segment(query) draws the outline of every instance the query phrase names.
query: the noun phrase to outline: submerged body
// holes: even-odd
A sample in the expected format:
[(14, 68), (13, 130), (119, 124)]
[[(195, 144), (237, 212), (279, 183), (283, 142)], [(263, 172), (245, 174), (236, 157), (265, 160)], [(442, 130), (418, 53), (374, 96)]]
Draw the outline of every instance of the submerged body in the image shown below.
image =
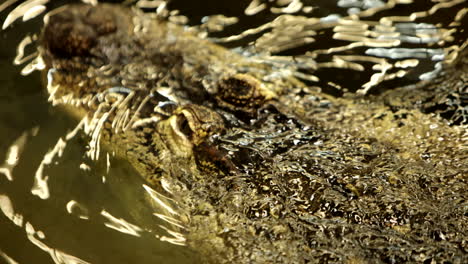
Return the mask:
[[(40, 53), (47, 67), (49, 98), (55, 104), (63, 104), (80, 119), (87, 116), (95, 127), (91, 140), (95, 148), (94, 156), (98, 157), (100, 143), (108, 151), (126, 159), (156, 190), (176, 196), (178, 205), (187, 215), (187, 244), (215, 263), (298, 263), (327, 261), (361, 263), (372, 262), (443, 261), (462, 262), (466, 257), (466, 186), (466, 131), (463, 126), (450, 126), (438, 117), (424, 114), (412, 107), (398, 105), (395, 111), (384, 105), (387, 99), (354, 97), (336, 98), (316, 91), (296, 78), (293, 70), (254, 61), (201, 38), (179, 26), (133, 9), (112, 5), (71, 5), (50, 16), (43, 32)], [(435, 85), (443, 87), (465, 79), (466, 57), (465, 51), (453, 68), (461, 70), (461, 76), (445, 76)]]

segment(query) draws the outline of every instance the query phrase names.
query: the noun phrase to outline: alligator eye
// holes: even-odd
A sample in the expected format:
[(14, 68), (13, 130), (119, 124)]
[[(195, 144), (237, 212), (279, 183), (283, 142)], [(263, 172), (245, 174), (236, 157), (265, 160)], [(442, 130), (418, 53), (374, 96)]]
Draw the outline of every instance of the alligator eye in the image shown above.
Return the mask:
[(216, 133), (222, 132), (224, 128), (224, 123), (221, 117), (215, 112), (205, 107), (197, 105), (192, 105), (188, 104), (182, 108), (177, 109), (175, 115), (170, 117), (172, 129), (178, 137), (184, 141), (188, 141), (192, 144), (196, 146), (204, 142), (206, 138)]
[(190, 127), (189, 122), (185, 116), (186, 115), (180, 114), (178, 115), (177, 116), (177, 126), (178, 130), (182, 133), (190, 140), (191, 140), (193, 136), (193, 132), (191, 128)]

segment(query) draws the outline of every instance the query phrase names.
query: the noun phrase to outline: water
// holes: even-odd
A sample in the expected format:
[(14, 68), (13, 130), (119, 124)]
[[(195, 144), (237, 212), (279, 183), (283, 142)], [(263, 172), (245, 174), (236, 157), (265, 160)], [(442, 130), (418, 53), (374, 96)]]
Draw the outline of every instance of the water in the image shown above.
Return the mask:
[[(28, 32), (39, 32), (41, 24), (40, 18), (26, 23), (17, 23), (7, 31), (0, 31), (2, 47), (0, 51), (0, 134), (0, 163), (3, 168), (0, 178), (0, 225), (0, 259), (6, 263), (131, 263), (196, 263), (200, 261), (195, 254), (183, 246), (183, 235), (169, 232), (175, 228), (152, 213), (158, 213), (139, 176), (123, 161), (109, 158), (110, 168), (105, 157), (96, 163), (86, 158), (86, 139), (76, 136), (67, 141), (63, 155), (55, 155), (50, 164), (45, 164), (42, 176), (38, 173), (46, 155), (77, 126), (76, 122), (47, 102), (47, 94), (41, 83), (41, 76), (37, 71), (25, 77), (20, 74), (20, 67), (12, 65), (17, 45)], [(197, 23), (206, 15), (222, 13), (228, 16), (239, 16), (241, 21), (237, 28), (229, 28), (224, 32), (211, 35), (219, 38), (240, 33), (251, 23), (259, 25), (273, 19), (270, 15), (255, 18), (242, 15), (242, 10), (251, 1), (242, 1), (242, 5), (232, 5), (237, 9), (206, 3), (193, 5), (203, 10), (192, 8), (188, 5), (174, 5), (184, 14), (192, 13), (190, 22)], [(225, 43), (228, 47), (250, 41), (248, 37), (242, 41)], [(330, 93), (339, 95), (343, 92), (328, 88)], [(39, 184), (47, 176), (47, 188)], [(2, 22), (8, 10), (0, 14)], [(284, 52), (300, 53), (301, 49)], [(310, 44), (309, 50), (313, 50), (316, 44)]]
[(66, 143), (66, 149), (61, 157), (54, 157), (51, 164), (44, 166), (43, 177), (47, 177), (47, 188), (35, 189), (42, 178), (36, 175), (45, 155), (52, 150), (60, 138), (64, 138), (77, 124), (62, 112), (55, 109), (47, 102), (47, 95), (41, 84), (41, 77), (38, 71), (26, 76), (20, 74), (20, 67), (12, 65), (18, 43), (29, 32), (36, 32), (40, 31), (41, 19), (36, 19), (27, 23), (19, 23), (9, 30), (0, 32), (2, 47), (0, 51), (0, 134), (2, 138), (0, 145), (0, 165), (4, 168), (0, 174), (0, 212), (0, 263), (133, 263), (136, 259), (140, 263), (192, 263), (197, 260), (193, 253), (176, 243), (183, 243), (183, 238), (176, 238), (161, 227), (167, 225), (153, 214), (154, 210), (144, 189), (140, 176), (126, 166), (124, 161), (118, 161), (110, 158), (111, 168), (107, 169), (106, 158), (97, 164), (85, 159), (86, 144), (80, 136), (75, 137)]

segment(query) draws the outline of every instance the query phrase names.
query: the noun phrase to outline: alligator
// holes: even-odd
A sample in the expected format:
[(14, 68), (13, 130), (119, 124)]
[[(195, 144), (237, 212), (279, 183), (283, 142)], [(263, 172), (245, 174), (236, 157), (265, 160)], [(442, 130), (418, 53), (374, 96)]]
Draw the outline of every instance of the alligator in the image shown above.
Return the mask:
[[(86, 118), (94, 129), (89, 133), (91, 155), (98, 159), (100, 148), (128, 161), (153, 189), (170, 198), (178, 209), (187, 245), (202, 256), (202, 262), (223, 263), (397, 263), (409, 262), (430, 263), (466, 263), (468, 254), (467, 197), (468, 164), (466, 119), (466, 110), (467, 50), (461, 48), (452, 62), (435, 79), (370, 95), (355, 93), (338, 96), (325, 93), (302, 78), (299, 69), (280, 63), (266, 63), (218, 45), (181, 26), (140, 10), (112, 4), (85, 5), (76, 4), (64, 6), (47, 17), (38, 49), (45, 64), (44, 77), (51, 101), (79, 119)], [(444, 119), (448, 112), (453, 119)]]

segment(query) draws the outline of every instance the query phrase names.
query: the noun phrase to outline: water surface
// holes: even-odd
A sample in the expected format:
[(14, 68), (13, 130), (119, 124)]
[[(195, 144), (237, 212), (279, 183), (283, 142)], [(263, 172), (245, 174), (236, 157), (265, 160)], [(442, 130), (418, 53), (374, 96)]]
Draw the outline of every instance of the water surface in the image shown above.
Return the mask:
[[(184, 237), (174, 227), (159, 217), (150, 196), (143, 186), (144, 182), (125, 162), (105, 155), (98, 163), (91, 161), (86, 155), (88, 141), (79, 134), (69, 139), (65, 137), (79, 125), (63, 112), (48, 104), (46, 90), (42, 87), (40, 72), (34, 72), (26, 77), (20, 74), (21, 66), (12, 65), (18, 43), (30, 32), (39, 32), (42, 24), (41, 17), (25, 23), (17, 23), (5, 31), (0, 31), (2, 47), (0, 51), (0, 133), (0, 145), (0, 211), (0, 259), (6, 263), (135, 263), (200, 263), (196, 255), (184, 246)], [(189, 24), (197, 24), (206, 16), (220, 13), (241, 18), (239, 24), (210, 36), (219, 38), (242, 33), (246, 28), (258, 26), (271, 20), (275, 17), (264, 12), (257, 16), (246, 16), (243, 11), (251, 1), (241, 1), (228, 6), (205, 1), (194, 2), (191, 6), (176, 0), (171, 8), (180, 10), (182, 14), (190, 16)], [(333, 69), (323, 69), (315, 74), (327, 80), (327, 76), (349, 84), (348, 89), (353, 92), (360, 90), (363, 76), (370, 73), (334, 75)], [(308, 50), (320, 49), (335, 44), (331, 36), (324, 34), (323, 41), (283, 52), (285, 54), (300, 54)], [(346, 11), (336, 8), (336, 4), (330, 5), (323, 1), (314, 3), (322, 7), (317, 14), (327, 15), (331, 13), (346, 15)], [(256, 35), (223, 44), (229, 47), (249, 43)], [(326, 88), (327, 81), (323, 81), (323, 91), (340, 96), (344, 91), (332, 86)], [(416, 71), (408, 80), (393, 82), (393, 86), (405, 84), (421, 75)], [(3, 21), (9, 9), (0, 13), (0, 20)], [(421, 59), (425, 63), (433, 67), (431, 60)]]

